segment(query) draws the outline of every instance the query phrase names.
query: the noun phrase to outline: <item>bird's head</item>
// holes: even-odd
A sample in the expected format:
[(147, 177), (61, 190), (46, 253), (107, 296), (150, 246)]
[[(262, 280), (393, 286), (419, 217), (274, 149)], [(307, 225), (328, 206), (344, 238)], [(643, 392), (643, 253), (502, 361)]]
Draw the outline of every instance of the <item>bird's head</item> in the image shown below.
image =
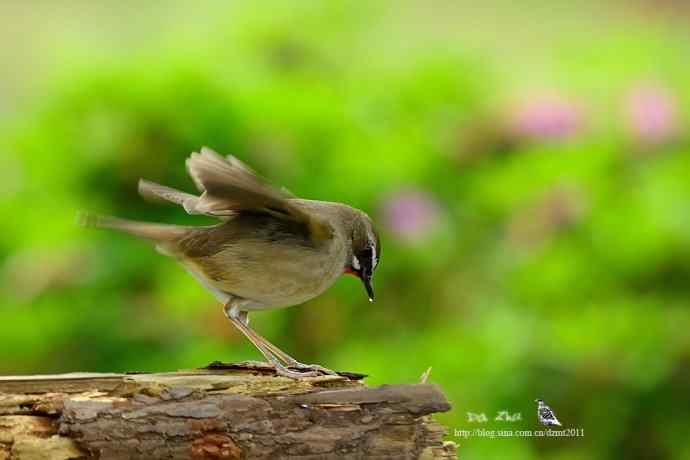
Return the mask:
[(374, 293), (372, 283), (373, 274), (377, 267), (380, 259), (381, 251), (381, 247), (379, 237), (369, 216), (362, 212), (358, 212), (351, 222), (352, 226), (351, 252), (349, 259), (346, 263), (345, 272), (353, 275), (359, 278), (363, 283), (370, 301), (374, 301)]
[(541, 399), (535, 399), (535, 401), (534, 402), (539, 404), (543, 404), (545, 402)]

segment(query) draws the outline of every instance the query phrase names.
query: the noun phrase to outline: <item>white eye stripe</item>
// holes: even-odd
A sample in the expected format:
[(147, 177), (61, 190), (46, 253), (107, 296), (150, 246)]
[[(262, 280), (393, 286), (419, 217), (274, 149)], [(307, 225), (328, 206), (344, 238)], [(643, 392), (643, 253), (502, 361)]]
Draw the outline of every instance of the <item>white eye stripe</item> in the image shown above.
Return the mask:
[(376, 268), (378, 264), (378, 258), (376, 250), (376, 245), (374, 240), (370, 237), (369, 238), (369, 247), (371, 248), (372, 256), (372, 269)]

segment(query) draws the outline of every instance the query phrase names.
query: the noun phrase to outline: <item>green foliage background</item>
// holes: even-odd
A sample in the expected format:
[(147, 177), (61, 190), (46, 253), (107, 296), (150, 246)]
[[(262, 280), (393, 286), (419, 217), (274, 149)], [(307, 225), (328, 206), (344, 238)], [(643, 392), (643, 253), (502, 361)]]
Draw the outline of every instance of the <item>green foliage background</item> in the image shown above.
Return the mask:
[[(635, 458), (690, 459), (690, 423), (690, 157), (686, 126), (690, 107), (690, 48), (682, 4), (666, 15), (651, 2), (521, 2), (520, 7), (496, 0), (477, 6), (470, 2), (263, 2), (229, 7), (217, 1), (194, 6), (182, 2), (86, 6), (87, 2), (37, 2), (31, 10), (14, 1), (0, 7), (37, 27), (39, 38), (16, 34), (14, 43), (3, 40), (5, 105), (0, 124), (0, 372), (9, 374), (78, 371), (165, 370), (196, 367), (214, 360), (259, 359), (257, 352), (225, 322), (220, 306), (183, 270), (142, 242), (115, 233), (84, 231), (73, 223), (80, 208), (152, 221), (204, 224), (207, 220), (141, 201), (135, 190), (139, 176), (192, 191), (183, 166), (186, 155), (204, 145), (238, 156), (270, 179), (304, 197), (346, 202), (366, 210), (380, 222), (388, 198), (408, 188), (430, 194), (440, 210), (439, 222), (415, 242), (400, 238), (382, 223), (383, 257), (376, 278), (377, 302), (369, 305), (357, 280), (344, 278), (325, 294), (302, 306), (252, 316), (256, 329), (303, 361), (372, 374), (368, 383), (414, 382), (428, 366), (434, 366), (430, 380), (443, 386), (455, 409), (437, 418), (452, 428), (537, 429), (533, 399), (543, 397), (567, 427), (584, 428), (584, 438), (458, 439), (461, 458), (562, 459)], [(505, 121), (513, 100), (542, 89), (559, 91), (581, 102), (583, 120), (576, 134), (561, 140), (519, 138), (506, 134)], [(672, 142), (640, 146), (624, 127), (622, 103), (632, 84), (650, 78), (668, 85), (677, 101), (680, 132)], [(500, 410), (523, 413), (521, 422), (468, 423), (466, 412), (493, 414)], [(110, 33), (107, 46), (95, 38)]]

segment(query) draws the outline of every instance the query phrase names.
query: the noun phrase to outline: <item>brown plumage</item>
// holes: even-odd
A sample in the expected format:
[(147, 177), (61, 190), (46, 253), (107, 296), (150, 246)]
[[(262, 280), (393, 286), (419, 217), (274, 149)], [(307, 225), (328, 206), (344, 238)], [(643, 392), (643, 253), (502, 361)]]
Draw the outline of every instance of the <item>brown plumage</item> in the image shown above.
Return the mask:
[(181, 205), (190, 214), (201, 214), (219, 218), (220, 224), (199, 227), (137, 222), (110, 217), (82, 215), (82, 223), (88, 226), (116, 229), (152, 241), (160, 252), (175, 258), (225, 305), (225, 314), (275, 366), (279, 374), (294, 378), (330, 371), (319, 366), (301, 364), (254, 332), (248, 325), (248, 311), (294, 306), (321, 294), (343, 273), (352, 273), (362, 280), (369, 296), (373, 300), (371, 278), (380, 258), (380, 242), (371, 220), (364, 212), (343, 204), (299, 199), (270, 185), (235, 157), (224, 158), (208, 148), (202, 148), (200, 153), (192, 153), (187, 162), (187, 169), (199, 191), (199, 196), (143, 180), (139, 184), (139, 193), (146, 198)]

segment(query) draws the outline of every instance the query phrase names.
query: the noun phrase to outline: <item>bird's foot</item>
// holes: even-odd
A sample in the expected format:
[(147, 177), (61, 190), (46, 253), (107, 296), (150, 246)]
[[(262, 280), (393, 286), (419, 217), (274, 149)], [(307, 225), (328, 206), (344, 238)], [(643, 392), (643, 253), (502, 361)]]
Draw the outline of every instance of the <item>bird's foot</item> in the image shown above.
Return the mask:
[(275, 365), (275, 370), (277, 375), (297, 380), (309, 377), (316, 377), (322, 375), (317, 371), (309, 371), (309, 369), (304, 369), (304, 371), (294, 371), (287, 368), (281, 365)]
[(316, 364), (305, 364), (298, 362), (290, 363), (290, 368), (298, 369), (301, 371), (316, 372), (325, 375), (339, 375), (337, 372)]

